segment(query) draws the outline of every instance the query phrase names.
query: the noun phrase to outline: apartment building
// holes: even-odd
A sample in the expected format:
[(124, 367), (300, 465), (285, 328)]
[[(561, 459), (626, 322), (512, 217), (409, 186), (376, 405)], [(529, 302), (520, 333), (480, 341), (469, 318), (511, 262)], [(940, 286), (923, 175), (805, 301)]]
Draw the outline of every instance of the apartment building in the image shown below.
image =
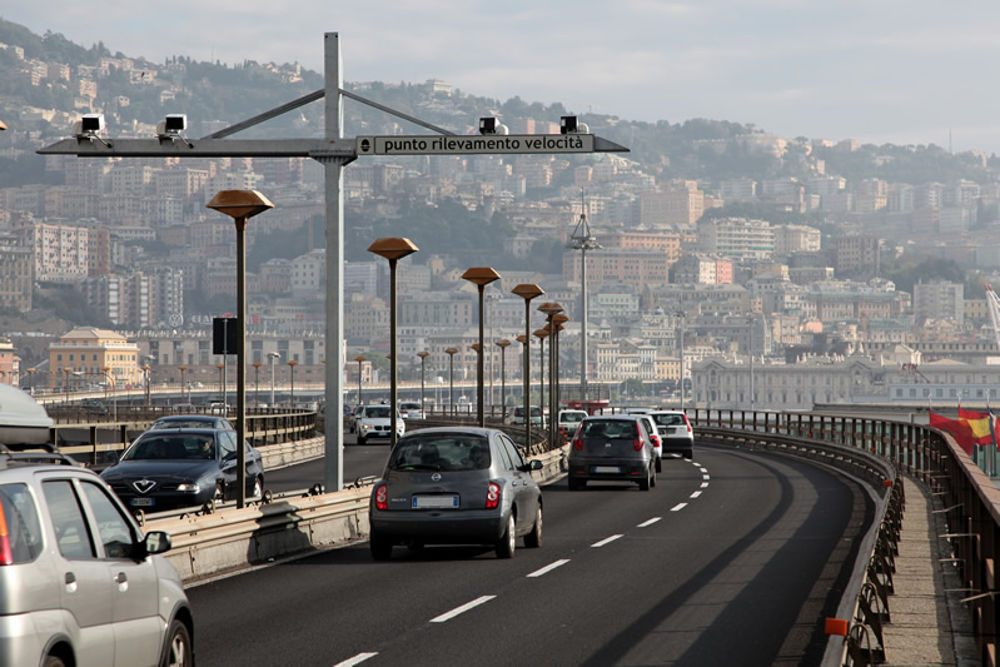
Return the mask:
[(63, 389), (111, 381), (116, 389), (121, 389), (135, 385), (139, 382), (142, 372), (139, 367), (139, 346), (135, 343), (130, 343), (126, 337), (114, 331), (96, 328), (80, 327), (71, 330), (49, 345), (49, 366), (50, 372), (49, 387)]

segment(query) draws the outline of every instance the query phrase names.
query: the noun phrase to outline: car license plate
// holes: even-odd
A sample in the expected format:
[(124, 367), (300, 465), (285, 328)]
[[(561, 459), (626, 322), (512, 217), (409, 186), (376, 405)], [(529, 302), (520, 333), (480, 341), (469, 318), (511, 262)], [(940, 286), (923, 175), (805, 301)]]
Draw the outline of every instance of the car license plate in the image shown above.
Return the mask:
[(412, 509), (455, 509), (459, 508), (459, 497), (456, 493), (451, 495), (416, 495), (412, 497)]
[(620, 473), (620, 467), (616, 466), (594, 466), (594, 473)]
[(153, 506), (155, 503), (155, 499), (147, 497), (139, 497), (131, 499), (130, 504), (133, 506)]

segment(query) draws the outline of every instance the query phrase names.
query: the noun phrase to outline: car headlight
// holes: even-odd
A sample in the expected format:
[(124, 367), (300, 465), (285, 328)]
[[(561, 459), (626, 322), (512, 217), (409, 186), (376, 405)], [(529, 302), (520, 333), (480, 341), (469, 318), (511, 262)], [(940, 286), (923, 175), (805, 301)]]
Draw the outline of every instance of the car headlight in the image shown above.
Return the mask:
[(189, 492), (194, 493), (198, 492), (200, 487), (197, 483), (182, 483), (177, 485), (177, 491), (182, 492)]
[(366, 430), (370, 430), (374, 427), (372, 425), (365, 423), (363, 423), (361, 427)]

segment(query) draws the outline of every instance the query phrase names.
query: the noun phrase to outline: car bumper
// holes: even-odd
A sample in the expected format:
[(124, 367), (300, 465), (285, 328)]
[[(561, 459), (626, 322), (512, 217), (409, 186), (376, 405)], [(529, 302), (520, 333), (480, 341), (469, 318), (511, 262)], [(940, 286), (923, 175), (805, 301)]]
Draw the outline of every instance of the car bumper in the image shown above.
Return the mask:
[(671, 439), (662, 439), (662, 450), (664, 454), (671, 453), (681, 453), (691, 451), (693, 448), (693, 439), (685, 438), (675, 438)]
[(505, 516), (494, 510), (403, 510), (385, 511), (373, 510), (370, 516), (370, 524), (373, 533), (377, 533), (380, 538), (397, 542), (415, 540), (426, 543), (449, 544), (492, 544), (501, 538), (506, 525)]
[(649, 463), (645, 461), (629, 459), (576, 459), (570, 458), (568, 466), (568, 476), (573, 479), (616, 480), (640, 480), (646, 475)]

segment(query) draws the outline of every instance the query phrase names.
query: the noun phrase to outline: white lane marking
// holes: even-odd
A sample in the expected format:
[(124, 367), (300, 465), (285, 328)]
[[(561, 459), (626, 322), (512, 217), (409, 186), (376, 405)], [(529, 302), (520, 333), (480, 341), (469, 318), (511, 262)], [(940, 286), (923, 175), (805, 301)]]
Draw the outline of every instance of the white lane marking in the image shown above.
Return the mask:
[(592, 544), (591, 547), (594, 548), (599, 548), (616, 540), (624, 536), (621, 534), (616, 534)]
[(708, 482), (703, 482), (700, 488), (706, 488), (710, 485), (709, 484)]
[(671, 508), (670, 512), (675, 512), (679, 511), (688, 505), (685, 501), (684, 503), (680, 503), (672, 508)]
[(661, 520), (661, 517), (653, 517), (637, 525), (637, 527), (642, 528), (652, 525)]
[(700, 491), (694, 491), (689, 497), (693, 499), (696, 498), (698, 498), (700, 496), (702, 492)]
[(367, 652), (363, 653), (360, 653), (353, 657), (334, 665), (334, 667), (352, 667), (379, 654), (376, 652)]
[(703, 480), (710, 480), (710, 477), (707, 473), (702, 475)]
[(540, 577), (549, 572), (569, 562), (569, 559), (560, 559), (525, 576), (531, 578), (535, 578)]
[(443, 623), (465, 612), (483, 604), (495, 598), (495, 595), (484, 595), (454, 609), (438, 616), (429, 621), (433, 623)]

